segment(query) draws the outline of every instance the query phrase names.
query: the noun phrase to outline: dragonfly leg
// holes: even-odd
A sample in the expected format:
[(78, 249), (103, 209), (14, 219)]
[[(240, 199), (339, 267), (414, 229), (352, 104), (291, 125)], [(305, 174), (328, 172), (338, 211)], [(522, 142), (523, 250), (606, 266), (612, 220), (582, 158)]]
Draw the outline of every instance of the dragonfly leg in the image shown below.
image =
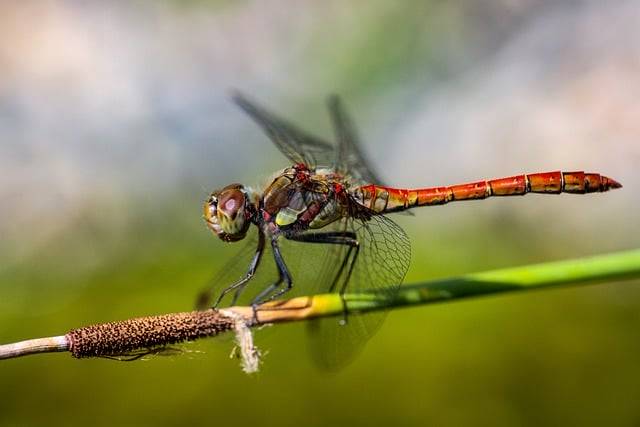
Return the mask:
[(245, 282), (236, 289), (232, 298), (231, 305), (231, 306), (235, 306), (240, 296), (244, 290), (248, 282)]
[[(356, 239), (355, 244), (350, 246), (348, 252), (344, 258), (338, 273), (335, 278), (330, 289), (333, 292), (347, 264), (349, 265), (347, 273), (340, 288), (339, 293), (343, 306), (343, 316), (340, 322), (344, 326), (347, 322), (347, 311), (346, 302), (344, 298), (344, 295), (359, 254), (360, 246)], [(351, 261), (349, 262), (350, 257)]]
[[(272, 300), (288, 291), (292, 288), (293, 284), (290, 274), (282, 256), (277, 240), (277, 237), (273, 237), (271, 241), (275, 261), (279, 274), (279, 279), (265, 289), (253, 300), (252, 305), (254, 308), (254, 314), (258, 305)], [(273, 292), (284, 282), (286, 286), (276, 292)]]
[(230, 292), (236, 290), (231, 305), (235, 305), (236, 302), (241, 292), (249, 281), (254, 276), (260, 262), (264, 250), (265, 240), (264, 234), (260, 229), (259, 233), (258, 246), (246, 273), (240, 280), (224, 289), (218, 297), (213, 307), (216, 309), (224, 297)]
[(340, 297), (343, 307), (343, 316), (339, 323), (342, 325), (347, 325), (348, 315), (344, 294), (348, 285), (349, 281), (359, 253), (360, 248), (358, 243), (356, 240), (355, 244), (350, 246), (332, 283), (329, 289), (329, 292), (334, 292), (337, 285), (347, 265), (349, 265), (347, 274), (342, 282), (342, 284), (338, 293)]
[(348, 265), (348, 270), (340, 288), (339, 293), (341, 297), (343, 305), (343, 318), (340, 323), (346, 324), (347, 318), (346, 303), (342, 297), (345, 292), (358, 256), (360, 249), (359, 242), (357, 236), (354, 232), (320, 232), (318, 233), (308, 233), (290, 237), (291, 240), (312, 243), (337, 244), (345, 245), (349, 246), (347, 253), (343, 259), (333, 280), (327, 292), (334, 292), (345, 270)]

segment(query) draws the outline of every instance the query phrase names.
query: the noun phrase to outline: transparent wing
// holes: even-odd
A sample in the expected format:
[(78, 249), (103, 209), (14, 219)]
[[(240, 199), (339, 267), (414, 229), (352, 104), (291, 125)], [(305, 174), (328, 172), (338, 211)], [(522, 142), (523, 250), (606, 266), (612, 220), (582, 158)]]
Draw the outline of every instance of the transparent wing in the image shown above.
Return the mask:
[[(231, 247), (221, 255), (226, 261), (221, 267), (216, 269), (216, 273), (199, 294), (196, 300), (196, 309), (206, 309), (213, 305), (224, 290), (236, 283), (246, 275), (258, 245), (257, 231), (255, 227), (251, 235), (247, 237), (248, 241), (238, 250), (234, 251)], [(271, 245), (267, 244), (264, 248), (262, 257), (254, 275), (242, 288), (238, 288), (238, 297), (235, 304), (247, 306), (251, 304), (258, 295), (277, 280), (279, 276), (275, 262)], [(309, 265), (305, 262), (297, 262), (299, 254), (294, 251), (300, 250), (285, 245), (284, 256), (287, 266), (293, 265), (296, 271), (292, 273), (294, 280), (298, 277), (304, 277), (304, 271)], [(226, 307), (231, 306), (235, 296), (235, 290), (228, 293), (220, 302), (219, 307)], [(293, 289), (297, 291), (306, 290), (304, 286), (297, 286)], [(294, 293), (287, 293), (282, 297), (287, 298), (295, 295)], [(300, 292), (299, 295), (308, 294), (308, 292)]]
[[(331, 95), (328, 100), (328, 106), (337, 139), (335, 166), (336, 170), (346, 176), (350, 177), (354, 184), (375, 184), (385, 186), (385, 182), (376, 171), (367, 158), (362, 150), (357, 131), (340, 98), (336, 95)], [(414, 216), (412, 211), (408, 210), (401, 213), (403, 215)]]
[(334, 155), (334, 146), (324, 140), (308, 134), (281, 118), (269, 112), (252, 101), (245, 96), (239, 93), (234, 93), (233, 98), (234, 102), (248, 114), (263, 130), (270, 139), (289, 160), (294, 163), (303, 163), (313, 168), (319, 165), (330, 166), (332, 163)]
[[(212, 307), (224, 290), (236, 283), (246, 275), (258, 247), (258, 231), (256, 227), (252, 227), (243, 243), (228, 243), (219, 257), (226, 261), (217, 268), (212, 278), (200, 293), (196, 301), (196, 308), (201, 309)], [(276, 280), (279, 275), (273, 260), (273, 255), (270, 245), (265, 245), (262, 257), (254, 276), (243, 287), (239, 288), (237, 304), (248, 305), (258, 293)], [(220, 307), (230, 306), (235, 296), (235, 291), (230, 291), (220, 302)], [(235, 245), (241, 245), (240, 249)]]
[(221, 258), (227, 260), (225, 263), (215, 269), (215, 273), (198, 295), (195, 305), (197, 309), (205, 309), (211, 307), (222, 290), (239, 280), (245, 275), (249, 267), (251, 260), (255, 253), (258, 243), (257, 232), (254, 228), (246, 237), (246, 241), (242, 244), (240, 249), (231, 247), (231, 244), (226, 245), (228, 249), (221, 254)]
[(337, 141), (335, 165), (337, 171), (349, 176), (360, 183), (384, 185), (383, 181), (367, 159), (360, 147), (360, 143), (357, 131), (350, 117), (346, 111), (340, 98), (336, 95), (333, 95), (328, 98), (328, 107), (330, 115)]
[[(390, 219), (384, 216), (372, 216), (369, 221), (347, 219), (335, 226), (342, 230), (355, 232), (361, 245), (357, 258), (353, 258), (348, 262), (353, 263), (353, 269), (345, 291), (349, 293), (357, 293), (363, 291), (371, 291), (382, 292), (392, 296), (396, 293), (403, 280), (410, 263), (411, 251), (409, 238), (401, 228)], [(368, 339), (376, 333), (384, 320), (386, 311), (348, 316), (346, 324), (341, 324), (341, 318), (316, 319), (308, 324), (311, 337), (310, 346), (314, 360), (321, 368), (329, 370), (339, 369), (354, 360), (363, 348)], [(323, 262), (318, 282), (322, 288), (316, 288), (315, 293), (327, 292), (334, 281), (336, 270), (348, 252), (348, 248), (340, 245), (331, 245)], [(348, 274), (346, 269), (342, 274)]]

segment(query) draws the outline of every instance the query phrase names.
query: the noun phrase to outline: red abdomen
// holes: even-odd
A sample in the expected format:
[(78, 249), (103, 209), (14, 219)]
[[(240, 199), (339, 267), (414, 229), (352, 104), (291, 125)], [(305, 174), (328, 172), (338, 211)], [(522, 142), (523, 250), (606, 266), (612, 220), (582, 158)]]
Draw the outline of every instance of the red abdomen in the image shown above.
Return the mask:
[(444, 204), (452, 201), (482, 199), (493, 196), (504, 196), (523, 195), (529, 193), (546, 193), (551, 194), (568, 193), (581, 194), (607, 191), (611, 189), (620, 188), (621, 184), (610, 178), (596, 173), (574, 172), (557, 172), (550, 172), (518, 175), (510, 177), (475, 182), (451, 186), (416, 189), (401, 189), (379, 186), (373, 184), (359, 187), (352, 192), (353, 197), (361, 204), (379, 213), (400, 211), (414, 207)]

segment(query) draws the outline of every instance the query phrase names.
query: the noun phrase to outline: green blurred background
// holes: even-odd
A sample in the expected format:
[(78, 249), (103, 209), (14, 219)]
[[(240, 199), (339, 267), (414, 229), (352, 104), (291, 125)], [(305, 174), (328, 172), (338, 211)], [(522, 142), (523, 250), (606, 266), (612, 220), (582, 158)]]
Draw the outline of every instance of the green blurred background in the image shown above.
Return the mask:
[[(620, 180), (626, 188), (609, 194), (498, 199), (430, 208), (397, 219), (413, 240), (413, 259), (408, 282), (508, 266), (562, 259), (640, 247), (638, 224), (640, 144), (640, 4), (636, 2), (500, 0), (400, 2), (302, 1), (264, 1), (4, 2), (0, 8), (0, 343), (58, 334), (85, 324), (191, 309), (198, 290), (236, 250), (212, 236), (201, 221), (201, 204), (210, 190), (234, 181), (261, 186), (271, 173), (288, 163), (227, 97), (237, 87), (318, 134), (330, 135), (323, 97), (332, 92), (343, 95), (356, 120), (370, 158), (390, 184), (408, 187), (453, 184), (472, 180), (554, 169), (597, 171)], [(186, 354), (127, 363), (104, 360), (74, 360), (67, 354), (44, 355), (0, 362), (0, 425), (364, 425), (638, 425), (640, 421), (640, 282), (628, 282), (573, 289), (532, 292), (394, 311), (357, 361), (335, 375), (316, 370), (308, 357), (303, 325), (285, 325), (256, 337), (267, 354), (261, 373), (249, 378), (230, 357), (231, 339), (211, 340), (185, 345)]]

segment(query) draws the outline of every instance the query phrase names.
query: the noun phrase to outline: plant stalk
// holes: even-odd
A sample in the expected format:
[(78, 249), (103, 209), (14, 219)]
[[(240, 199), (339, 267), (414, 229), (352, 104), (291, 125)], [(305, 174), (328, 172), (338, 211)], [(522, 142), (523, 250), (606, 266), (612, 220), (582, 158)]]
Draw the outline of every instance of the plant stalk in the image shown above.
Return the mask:
[(404, 286), (393, 296), (372, 292), (366, 292), (341, 296), (337, 294), (324, 294), (271, 302), (259, 306), (256, 312), (251, 306), (239, 306), (218, 310), (210, 310), (166, 314), (95, 325), (75, 329), (63, 336), (35, 339), (12, 344), (0, 345), (0, 359), (7, 359), (36, 353), (70, 351), (74, 357), (117, 356), (143, 354), (136, 351), (217, 335), (230, 330), (238, 330), (238, 322), (245, 326), (305, 320), (318, 317), (342, 316), (345, 311), (349, 314), (426, 304), (510, 292), (551, 287), (577, 286), (634, 279), (640, 279), (640, 249), (623, 252), (593, 257), (488, 271)]

